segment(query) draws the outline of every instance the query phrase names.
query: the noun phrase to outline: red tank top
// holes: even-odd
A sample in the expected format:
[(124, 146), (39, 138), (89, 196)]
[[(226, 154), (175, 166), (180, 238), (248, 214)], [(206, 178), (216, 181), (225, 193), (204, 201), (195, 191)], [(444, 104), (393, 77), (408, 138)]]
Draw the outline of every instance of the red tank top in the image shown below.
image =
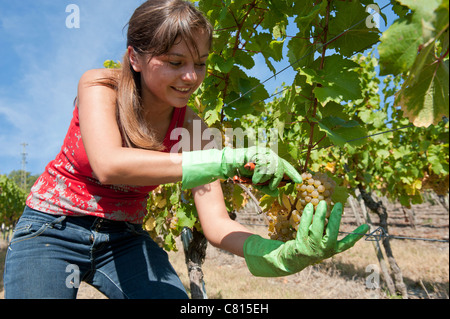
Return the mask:
[[(113, 220), (135, 223), (142, 223), (143, 219), (147, 213), (147, 201), (149, 193), (159, 185), (151, 186), (109, 185), (101, 184), (94, 176), (85, 151), (81, 137), (79, 123), (78, 108), (75, 107), (72, 120), (60, 152), (46, 167), (44, 172), (38, 179), (32, 188), (26, 202), (30, 208), (51, 214), (58, 215), (83, 216), (87, 215), (100, 217)], [(168, 152), (180, 140), (170, 140), (170, 133), (175, 129), (183, 126), (186, 108), (175, 108), (173, 114), (171, 122), (163, 143), (165, 147), (164, 152)]]

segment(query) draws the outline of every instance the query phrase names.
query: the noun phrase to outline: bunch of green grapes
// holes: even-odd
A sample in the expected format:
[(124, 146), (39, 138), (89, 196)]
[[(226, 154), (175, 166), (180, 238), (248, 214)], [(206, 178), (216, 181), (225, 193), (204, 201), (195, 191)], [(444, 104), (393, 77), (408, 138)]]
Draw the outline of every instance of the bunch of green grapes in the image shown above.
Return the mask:
[(325, 173), (316, 173), (314, 176), (310, 173), (303, 173), (302, 176), (303, 181), (301, 184), (297, 184), (297, 190), (300, 195), (299, 199), (302, 206), (303, 207), (310, 202), (316, 207), (321, 200), (325, 200), (328, 206), (328, 210), (327, 219), (331, 210), (331, 206), (330, 208), (332, 202), (331, 197), (333, 193), (336, 186), (336, 182), (332, 179)]
[(329, 218), (332, 206), (332, 202), (331, 197), (336, 186), (336, 182), (330, 178), (326, 173), (318, 173), (314, 174), (308, 173), (302, 173), (303, 182), (296, 185), (297, 195), (295, 197), (282, 194), (279, 200), (274, 201), (267, 213), (269, 224), (268, 230), (270, 238), (274, 240), (279, 240), (285, 242), (295, 238), (304, 208), (309, 203), (313, 204), (314, 210), (321, 200), (326, 200), (328, 209), (326, 218)]
[(295, 238), (299, 223), (302, 212), (303, 211), (293, 210), (289, 212), (284, 206), (280, 205), (278, 201), (275, 201), (267, 214), (269, 222), (268, 232), (271, 239), (285, 242)]

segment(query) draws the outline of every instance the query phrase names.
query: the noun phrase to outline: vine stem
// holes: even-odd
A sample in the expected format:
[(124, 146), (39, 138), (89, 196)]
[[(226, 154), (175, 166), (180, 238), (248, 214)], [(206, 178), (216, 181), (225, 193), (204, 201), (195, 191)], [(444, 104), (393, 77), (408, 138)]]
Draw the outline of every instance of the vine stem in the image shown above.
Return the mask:
[(442, 61), (448, 56), (449, 52), (449, 48), (448, 47), (446, 51), (443, 56), (442, 54), (442, 57), (437, 58), (441, 61)]
[(257, 209), (258, 213), (258, 214), (262, 214), (263, 212), (262, 208), (259, 206), (259, 202), (250, 190), (250, 189), (243, 185), (244, 184), (238, 183), (234, 183), (232, 179), (230, 177), (228, 180), (229, 183), (237, 184), (242, 190), (246, 192), (253, 201)]
[[(319, 68), (322, 71), (324, 67), (325, 57), (326, 53), (328, 44), (327, 43), (328, 31), (330, 12), (331, 6), (331, 2), (328, 2), (326, 12), (325, 20), (325, 24), (322, 29), (323, 29), (323, 36), (322, 43), (325, 43), (322, 47), (322, 51), (321, 60)], [(308, 167), (309, 162), (312, 149), (319, 143), (314, 144), (314, 129), (317, 122), (315, 121), (308, 120), (310, 127), (310, 135), (307, 152), (302, 172), (306, 172)], [(314, 98), (312, 113), (312, 118), (316, 119), (317, 112), (318, 102), (317, 98)], [(321, 87), (321, 84), (315, 84), (314, 87)]]
[[(233, 58), (239, 48), (240, 40), (240, 36), (244, 24), (251, 11), (256, 7), (258, 0), (254, 0), (253, 2), (249, 4), (249, 8), (240, 22), (235, 15), (230, 9), (229, 11), (236, 23), (237, 30), (236, 33), (236, 37), (232, 53)], [(228, 94), (227, 93), (228, 87), (229, 85), (230, 73), (225, 74), (224, 82), (225, 82), (223, 91), (223, 100), (224, 102)], [(223, 123), (224, 117), (224, 110), (222, 107), (221, 114), (221, 123)]]

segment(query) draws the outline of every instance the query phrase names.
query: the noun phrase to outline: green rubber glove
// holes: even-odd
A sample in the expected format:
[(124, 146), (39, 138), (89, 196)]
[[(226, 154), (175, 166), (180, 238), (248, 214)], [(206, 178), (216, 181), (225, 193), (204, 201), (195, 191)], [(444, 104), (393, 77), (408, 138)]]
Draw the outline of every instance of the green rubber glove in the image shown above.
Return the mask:
[(274, 277), (290, 275), (298, 272), (310, 265), (314, 264), (352, 247), (369, 229), (368, 225), (362, 225), (355, 230), (354, 234), (350, 234), (341, 240), (337, 240), (342, 213), (342, 203), (336, 203), (332, 211), (324, 234), (325, 222), (325, 218), (327, 210), (327, 205), (325, 201), (321, 201), (317, 206), (313, 219), (314, 208), (311, 202), (306, 206), (301, 217), (296, 239), (284, 243), (280, 241), (265, 239), (258, 235), (252, 235), (244, 242), (244, 254), (247, 265), (251, 273), (256, 276), (267, 277)]
[[(268, 186), (257, 186), (258, 189), (269, 195), (275, 196), (279, 193), (277, 187), (283, 178), (284, 174), (290, 177), (293, 182), (298, 183), (302, 182), (301, 176), (295, 169), (295, 168), (268, 148), (254, 146), (249, 148), (242, 148), (234, 149), (226, 147), (221, 150), (214, 149), (188, 152), (183, 152), (182, 167), (183, 172), (182, 177), (182, 189), (188, 189), (210, 183), (219, 178), (226, 179), (231, 178), (236, 175), (247, 177), (252, 177), (252, 184), (263, 183), (269, 181)], [(255, 162), (255, 168), (253, 172), (245, 168), (244, 165), (249, 162)]]

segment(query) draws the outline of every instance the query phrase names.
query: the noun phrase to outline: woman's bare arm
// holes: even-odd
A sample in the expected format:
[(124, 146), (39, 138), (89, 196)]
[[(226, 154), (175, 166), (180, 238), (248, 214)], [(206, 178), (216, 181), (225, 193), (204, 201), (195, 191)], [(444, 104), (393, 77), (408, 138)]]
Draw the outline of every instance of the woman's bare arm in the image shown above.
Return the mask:
[[(231, 219), (228, 214), (225, 204), (221, 185), (219, 180), (209, 184), (193, 188), (192, 193), (204, 234), (208, 241), (214, 246), (228, 251), (239, 256), (243, 257), (243, 246), (246, 239), (253, 234), (253, 233), (239, 223)], [(189, 131), (191, 139), (202, 137), (201, 142), (192, 140), (189, 146), (198, 151), (197, 145), (201, 145), (200, 149), (211, 146), (213, 144), (211, 139), (205, 139), (211, 134), (203, 134), (204, 131), (208, 129), (205, 123), (190, 109), (188, 109), (185, 122), (185, 128)], [(194, 132), (194, 128), (200, 127), (200, 132)], [(198, 121), (195, 126), (194, 121)]]
[(246, 239), (254, 233), (239, 223), (231, 219), (228, 214), (225, 205), (222, 191), (220, 181), (215, 181), (213, 183), (197, 187), (192, 190), (196, 207), (205, 236), (212, 245), (220, 248), (242, 257), (244, 256), (243, 251), (243, 246)]

